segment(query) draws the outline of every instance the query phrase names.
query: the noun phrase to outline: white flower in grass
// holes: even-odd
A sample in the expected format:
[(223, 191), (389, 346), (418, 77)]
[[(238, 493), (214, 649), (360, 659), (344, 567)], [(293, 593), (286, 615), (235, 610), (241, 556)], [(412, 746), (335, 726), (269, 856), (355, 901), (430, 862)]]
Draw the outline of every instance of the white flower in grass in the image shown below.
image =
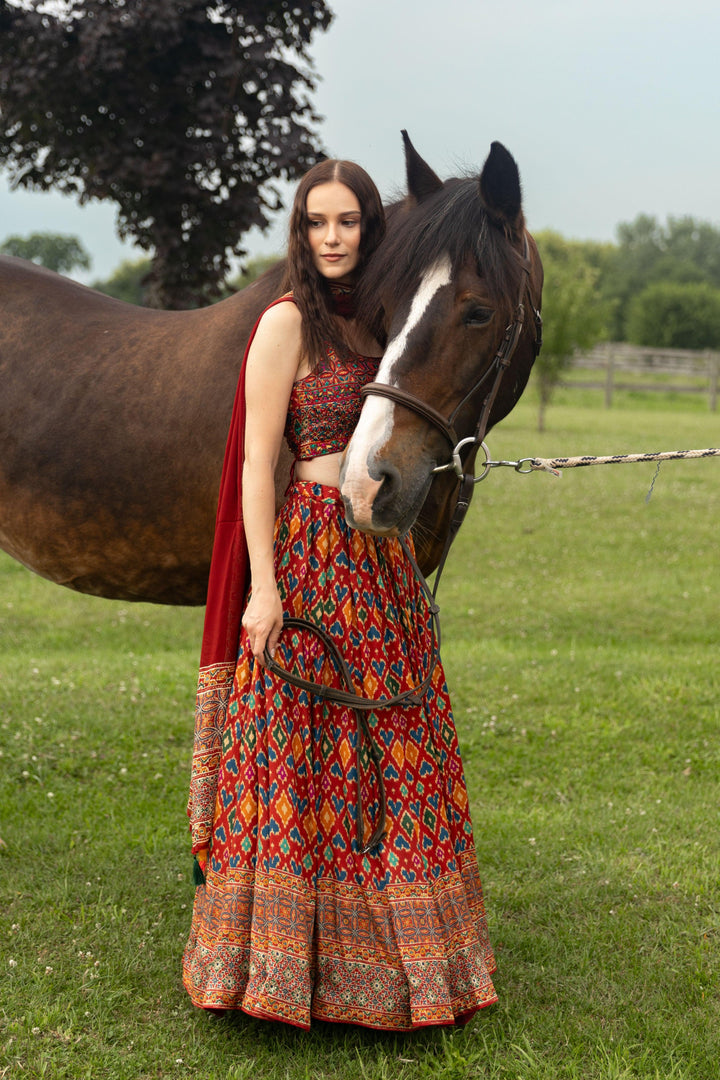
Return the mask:
[(535, 845), (536, 843), (536, 838), (534, 837), (530, 837), (532, 838), (528, 838), (528, 843), (531, 845)]
[(17, 961), (11, 957), (8, 961), (8, 963), (9, 967), (13, 968), (17, 966)]
[(52, 966), (46, 966), (45, 970), (45, 974), (48, 975), (48, 974), (52, 974), (53, 970)]

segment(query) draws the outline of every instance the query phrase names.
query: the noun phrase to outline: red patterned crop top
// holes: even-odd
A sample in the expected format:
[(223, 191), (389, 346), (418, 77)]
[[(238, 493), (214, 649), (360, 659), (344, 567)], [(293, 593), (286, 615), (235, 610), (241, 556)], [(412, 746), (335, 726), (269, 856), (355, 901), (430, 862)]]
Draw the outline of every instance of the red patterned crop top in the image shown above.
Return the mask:
[(350, 352), (346, 359), (340, 359), (334, 350), (328, 345), (325, 358), (314, 370), (293, 385), (289, 403), (285, 434), (289, 447), (297, 460), (309, 460), (319, 456), (341, 451), (345, 448), (358, 422), (362, 403), (360, 388), (375, 378), (380, 362), (380, 357), (366, 357)]

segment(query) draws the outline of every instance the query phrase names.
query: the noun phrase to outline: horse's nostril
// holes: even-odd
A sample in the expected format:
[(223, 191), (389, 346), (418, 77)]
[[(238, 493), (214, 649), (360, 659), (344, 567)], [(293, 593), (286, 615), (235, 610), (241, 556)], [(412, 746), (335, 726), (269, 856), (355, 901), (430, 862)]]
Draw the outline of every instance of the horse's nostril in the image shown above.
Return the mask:
[(395, 498), (403, 482), (400, 472), (395, 466), (388, 461), (383, 461), (378, 470), (377, 480), (380, 480), (380, 489), (374, 499), (377, 506), (379, 498), (384, 503)]
[(388, 462), (383, 462), (378, 466), (375, 478), (381, 483), (373, 503), (373, 516), (392, 508), (396, 502), (402, 487), (402, 480), (399, 468)]

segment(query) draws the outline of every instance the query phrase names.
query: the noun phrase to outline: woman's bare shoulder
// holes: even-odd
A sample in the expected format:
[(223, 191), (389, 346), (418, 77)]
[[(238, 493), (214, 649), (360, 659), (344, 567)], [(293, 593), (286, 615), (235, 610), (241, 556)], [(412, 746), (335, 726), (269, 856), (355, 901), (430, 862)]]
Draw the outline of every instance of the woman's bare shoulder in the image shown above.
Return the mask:
[(267, 309), (262, 316), (258, 325), (257, 334), (267, 338), (273, 338), (289, 336), (294, 338), (295, 336), (299, 337), (301, 330), (301, 316), (297, 306), (289, 296), (286, 302), (276, 303)]
[(301, 316), (294, 302), (276, 304), (265, 311), (258, 324), (248, 355), (248, 372), (272, 371), (275, 377), (279, 377), (284, 372), (292, 382), (299, 364), (302, 346), (302, 333)]

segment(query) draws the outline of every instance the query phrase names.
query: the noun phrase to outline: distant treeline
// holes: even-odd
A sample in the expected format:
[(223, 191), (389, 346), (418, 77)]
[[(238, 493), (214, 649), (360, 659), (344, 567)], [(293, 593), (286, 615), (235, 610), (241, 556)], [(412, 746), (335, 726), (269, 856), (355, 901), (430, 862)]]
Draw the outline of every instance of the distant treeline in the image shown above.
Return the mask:
[(557, 233), (542, 232), (536, 237), (546, 265), (546, 297), (553, 288), (552, 265), (572, 259), (574, 266), (588, 268), (594, 280), (594, 303), (600, 306), (602, 339), (659, 347), (696, 349), (720, 347), (720, 228), (692, 217), (669, 217), (664, 225), (655, 217), (641, 214), (632, 222), (618, 225), (616, 243), (566, 240)]

